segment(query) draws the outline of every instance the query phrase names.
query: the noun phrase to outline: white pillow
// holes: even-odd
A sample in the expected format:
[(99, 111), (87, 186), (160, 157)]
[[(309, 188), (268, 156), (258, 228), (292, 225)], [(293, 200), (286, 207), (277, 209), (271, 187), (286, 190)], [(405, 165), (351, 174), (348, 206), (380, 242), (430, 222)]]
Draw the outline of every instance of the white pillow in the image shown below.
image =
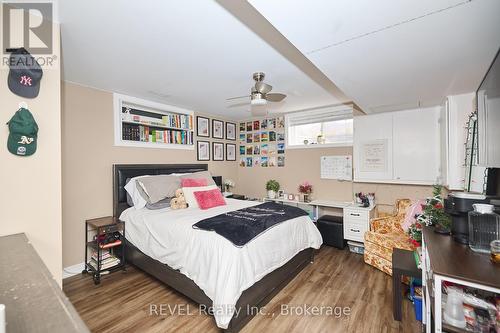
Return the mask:
[(145, 207), (147, 202), (146, 200), (141, 194), (138, 188), (137, 187), (136, 179), (142, 178), (145, 177), (150, 177), (146, 175), (144, 176), (140, 176), (131, 178), (129, 182), (125, 185), (125, 189), (132, 199), (132, 200), (134, 204), (134, 208), (139, 209), (143, 208)]
[(195, 208), (199, 208), (199, 206), (196, 199), (194, 195), (194, 192), (200, 191), (204, 191), (216, 189), (220, 189), (215, 185), (208, 185), (210, 186), (194, 187), (183, 187), (182, 190), (184, 194), (185, 199), (189, 206)]

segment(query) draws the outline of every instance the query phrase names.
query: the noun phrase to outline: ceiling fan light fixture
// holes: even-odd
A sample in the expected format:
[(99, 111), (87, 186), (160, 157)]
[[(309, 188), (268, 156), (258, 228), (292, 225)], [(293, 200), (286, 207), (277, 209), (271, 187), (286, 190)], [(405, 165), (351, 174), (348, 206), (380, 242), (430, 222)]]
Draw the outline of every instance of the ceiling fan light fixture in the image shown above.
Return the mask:
[(256, 93), (257, 94), (253, 94), (251, 98), (251, 105), (263, 105), (267, 104), (267, 100), (264, 98), (262, 94)]
[(265, 105), (267, 104), (267, 100), (263, 99), (254, 99), (252, 100), (251, 101), (251, 105)]

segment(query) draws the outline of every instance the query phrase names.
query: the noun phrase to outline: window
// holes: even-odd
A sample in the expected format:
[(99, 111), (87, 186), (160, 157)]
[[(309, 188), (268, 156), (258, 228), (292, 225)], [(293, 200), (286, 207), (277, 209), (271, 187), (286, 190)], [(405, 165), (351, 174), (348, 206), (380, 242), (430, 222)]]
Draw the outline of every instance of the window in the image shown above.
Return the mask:
[(352, 107), (340, 106), (335, 107), (331, 107), (291, 113), (287, 115), (288, 148), (299, 147), (344, 146), (348, 146), (352, 145), (353, 139), (353, 128)]

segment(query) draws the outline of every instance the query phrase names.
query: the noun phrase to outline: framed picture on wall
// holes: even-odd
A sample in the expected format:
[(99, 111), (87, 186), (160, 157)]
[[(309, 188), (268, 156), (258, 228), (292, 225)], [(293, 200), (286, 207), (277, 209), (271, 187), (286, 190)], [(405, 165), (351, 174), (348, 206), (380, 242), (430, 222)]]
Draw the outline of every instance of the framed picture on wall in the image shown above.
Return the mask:
[(212, 160), (215, 161), (223, 161), (224, 159), (224, 144), (219, 142), (213, 142), (213, 147)]
[(234, 144), (228, 144), (230, 143), (226, 144), (226, 160), (229, 161), (236, 161), (236, 145)]
[(212, 122), (212, 137), (215, 138), (220, 139), (224, 139), (224, 122), (222, 121), (213, 119)]
[(207, 141), (197, 141), (197, 160), (200, 161), (209, 161), (210, 159), (210, 143)]
[(235, 141), (236, 139), (236, 124), (234, 123), (226, 122), (226, 139)]
[(260, 128), (260, 122), (259, 120), (255, 120), (253, 123), (253, 129), (254, 131), (258, 131)]
[(210, 136), (209, 125), (209, 119), (204, 117), (198, 116), (197, 117), (197, 136), (202, 137), (208, 137)]

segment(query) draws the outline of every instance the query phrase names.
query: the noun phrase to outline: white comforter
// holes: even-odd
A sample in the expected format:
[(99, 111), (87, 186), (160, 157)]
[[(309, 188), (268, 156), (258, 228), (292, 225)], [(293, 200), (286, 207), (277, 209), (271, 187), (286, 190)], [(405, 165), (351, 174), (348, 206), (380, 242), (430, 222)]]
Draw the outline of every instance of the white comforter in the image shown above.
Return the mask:
[(257, 202), (226, 199), (227, 205), (203, 211), (198, 208), (153, 210), (129, 208), (119, 218), (126, 223), (126, 238), (145, 254), (178, 270), (196, 283), (213, 302), (214, 314), (217, 325), (223, 329), (227, 327), (233, 315), (236, 303), (242, 292), (269, 273), (284, 264), (300, 251), (310, 247), (318, 249), (322, 242), (321, 235), (307, 215), (286, 221), (270, 229), (239, 249), (225, 238), (213, 232), (193, 229), (192, 225), (203, 219), (231, 211), (260, 204)]

